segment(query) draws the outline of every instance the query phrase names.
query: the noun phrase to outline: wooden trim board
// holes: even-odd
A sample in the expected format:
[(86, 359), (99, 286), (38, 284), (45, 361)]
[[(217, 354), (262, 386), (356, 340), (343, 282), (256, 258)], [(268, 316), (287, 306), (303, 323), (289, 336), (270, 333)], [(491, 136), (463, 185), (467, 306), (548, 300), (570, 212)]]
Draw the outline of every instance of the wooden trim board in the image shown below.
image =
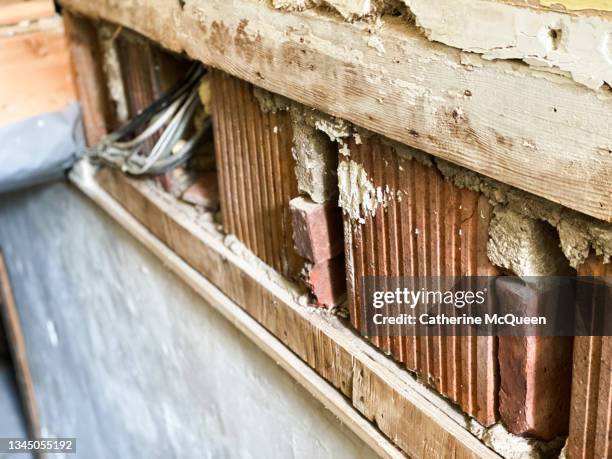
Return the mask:
[(73, 0), (63, 0), (64, 5), (81, 14), (110, 21), (133, 29), (172, 50), (184, 51), (193, 58), (262, 87), (501, 181), (606, 221), (612, 221), (612, 95), (609, 90), (594, 91), (578, 85), (566, 77), (532, 69), (522, 63), (484, 60), (475, 55), (428, 41), (420, 31), (400, 17), (383, 18), (377, 25), (363, 22), (347, 23), (337, 16), (320, 11), (288, 12), (275, 9), (266, 2), (251, 0), (191, 0), (183, 10), (178, 2), (142, 0), (128, 2)]
[(10, 349), (18, 387), (26, 419), (28, 431), (31, 439), (41, 438), (41, 427), (33, 381), (29, 366), (25, 341), (23, 334), (18, 311), (12, 292), (8, 271), (2, 254), (0, 251), (0, 318), (5, 331)]
[(339, 420), (354, 432), (382, 457), (391, 458), (401, 458), (405, 456), (396, 448), (373, 426), (356, 412), (349, 400), (336, 390), (242, 309), (221, 292), (217, 287), (192, 268), (166, 245), (156, 237), (94, 181), (89, 177), (76, 177), (73, 173), (72, 182), (142, 244), (153, 253), (174, 273), (247, 337), (296, 380), (309, 392), (337, 416)]
[[(248, 328), (258, 323), (266, 329), (251, 329), (247, 335), (273, 335), (286, 349), (274, 345), (279, 359), (288, 352), (297, 357), (338, 391), (333, 397), (330, 392), (307, 388), (374, 449), (385, 456), (393, 456), (393, 449), (363, 423), (363, 419), (357, 412), (376, 425), (383, 434), (411, 457), (420, 458), (454, 457), (459, 458), (490, 458), (499, 457), (464, 428), (465, 418), (440, 397), (430, 392), (386, 357), (366, 343), (337, 318), (299, 305), (290, 287), (283, 287), (270, 280), (269, 274), (228, 248), (221, 234), (215, 233), (198, 223), (197, 211), (161, 192), (148, 182), (129, 179), (116, 172), (104, 170), (98, 175), (98, 184), (86, 164), (82, 163), (71, 174), (72, 181), (190, 285), (212, 302), (224, 315), (237, 313), (236, 305), (253, 319)], [(298, 376), (298, 381), (311, 380), (296, 367), (292, 367), (290, 373)], [(293, 363), (279, 362), (283, 367)]]

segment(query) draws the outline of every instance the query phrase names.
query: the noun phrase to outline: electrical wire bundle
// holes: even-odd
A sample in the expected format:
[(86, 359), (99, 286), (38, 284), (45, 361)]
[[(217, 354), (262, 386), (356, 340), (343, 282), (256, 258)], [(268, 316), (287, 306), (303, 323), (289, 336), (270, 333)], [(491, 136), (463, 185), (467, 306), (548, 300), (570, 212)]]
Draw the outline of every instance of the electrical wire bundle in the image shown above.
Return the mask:
[[(211, 126), (210, 116), (206, 119), (202, 127), (195, 132), (189, 139), (183, 141), (183, 136), (193, 125), (192, 120), (200, 102), (198, 93), (200, 82), (206, 71), (201, 64), (193, 64), (183, 79), (165, 94), (119, 129), (103, 138), (101, 142), (87, 151), (90, 158), (133, 175), (152, 174), (161, 174), (186, 163)], [(158, 139), (147, 156), (143, 151), (147, 140), (161, 131)]]

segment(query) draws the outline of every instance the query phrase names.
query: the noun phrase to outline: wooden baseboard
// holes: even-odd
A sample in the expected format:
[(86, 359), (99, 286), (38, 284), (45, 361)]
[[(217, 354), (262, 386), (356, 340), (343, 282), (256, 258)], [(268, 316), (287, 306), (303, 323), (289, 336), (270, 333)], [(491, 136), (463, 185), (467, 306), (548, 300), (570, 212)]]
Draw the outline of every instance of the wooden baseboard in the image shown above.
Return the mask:
[(82, 166), (73, 171), (71, 178), (76, 185), (162, 260), (169, 267), (237, 325), (234, 315), (243, 310), (253, 322), (236, 326), (248, 328), (248, 335), (259, 345), (257, 335), (276, 340), (273, 358), (294, 355), (334, 388), (335, 395), (312, 381), (312, 377), (301, 374), (305, 367), (289, 362), (279, 362), (347, 425), (381, 455), (388, 457), (398, 457), (393, 443), (411, 457), (420, 458), (455, 457), (460, 458), (493, 458), (499, 456), (484, 445), (465, 428), (466, 419), (445, 401), (422, 386), (406, 371), (400, 368), (354, 333), (336, 316), (301, 306), (298, 302), (299, 291), (281, 280), (274, 281), (270, 272), (238, 254), (226, 245), (227, 240), (209, 224), (202, 223), (195, 209), (175, 200), (148, 181), (133, 180), (111, 170), (103, 170), (96, 178)]

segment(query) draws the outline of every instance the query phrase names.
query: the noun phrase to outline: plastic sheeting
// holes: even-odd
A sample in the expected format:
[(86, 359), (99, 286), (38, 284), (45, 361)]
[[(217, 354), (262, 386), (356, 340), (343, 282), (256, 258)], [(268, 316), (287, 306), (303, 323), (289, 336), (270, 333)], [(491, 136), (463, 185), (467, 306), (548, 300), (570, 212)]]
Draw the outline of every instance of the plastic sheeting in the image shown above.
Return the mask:
[(80, 112), (80, 107), (78, 103), (72, 103), (62, 111), (41, 115), (0, 127), (0, 193), (27, 187), (63, 177), (64, 171), (69, 168), (81, 157), (85, 150), (84, 138)]

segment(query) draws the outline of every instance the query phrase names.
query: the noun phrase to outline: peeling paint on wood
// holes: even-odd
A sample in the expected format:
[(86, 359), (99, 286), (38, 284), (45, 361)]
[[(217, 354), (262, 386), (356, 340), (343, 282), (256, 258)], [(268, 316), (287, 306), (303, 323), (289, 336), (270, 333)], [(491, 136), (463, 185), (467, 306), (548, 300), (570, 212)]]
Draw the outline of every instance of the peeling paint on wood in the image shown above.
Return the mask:
[(456, 163), (519, 188), (604, 220), (612, 220), (612, 160), (609, 127), (612, 123), (612, 94), (581, 87), (564, 76), (534, 70), (525, 65), (501, 61), (489, 62), (472, 53), (461, 53), (456, 49), (431, 42), (401, 18), (383, 17), (373, 32), (386, 52), (368, 44), (372, 24), (353, 23), (313, 10), (298, 12), (279, 11), (261, 2), (237, 0), (230, 4), (221, 0), (188, 0), (183, 9), (174, 2), (136, 0), (119, 4), (107, 0), (92, 4), (83, 0), (65, 0), (65, 6), (95, 17), (100, 17), (133, 28), (169, 48), (180, 51), (264, 88)]

